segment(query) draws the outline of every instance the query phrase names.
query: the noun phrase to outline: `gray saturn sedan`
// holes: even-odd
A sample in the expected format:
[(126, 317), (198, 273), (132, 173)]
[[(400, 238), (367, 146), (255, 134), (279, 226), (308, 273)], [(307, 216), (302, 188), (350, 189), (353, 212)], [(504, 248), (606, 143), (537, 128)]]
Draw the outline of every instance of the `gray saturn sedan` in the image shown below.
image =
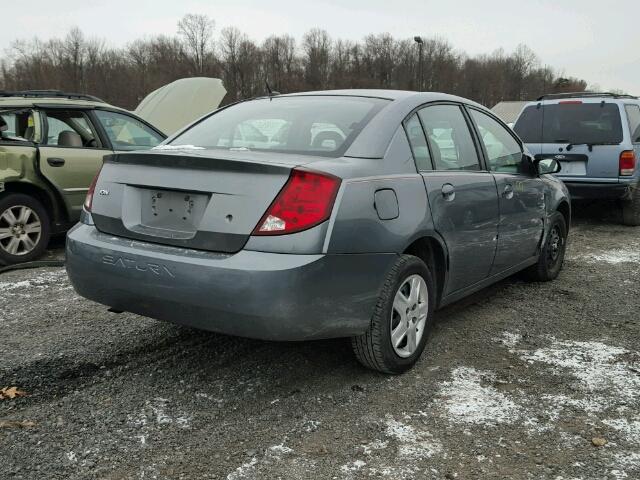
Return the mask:
[(88, 194), (81, 221), (67, 236), (67, 270), (77, 293), (117, 311), (125, 311), (226, 334), (273, 340), (302, 340), (350, 336), (356, 357), (366, 366), (386, 373), (399, 373), (411, 367), (421, 355), (433, 324), (434, 310), (521, 270), (533, 281), (554, 280), (562, 267), (570, 218), (570, 203), (565, 186), (551, 174), (560, 169), (554, 159), (533, 160), (518, 137), (486, 108), (463, 98), (437, 93), (379, 90), (346, 90), (277, 95), (244, 101), (214, 111), (150, 151), (108, 155)]

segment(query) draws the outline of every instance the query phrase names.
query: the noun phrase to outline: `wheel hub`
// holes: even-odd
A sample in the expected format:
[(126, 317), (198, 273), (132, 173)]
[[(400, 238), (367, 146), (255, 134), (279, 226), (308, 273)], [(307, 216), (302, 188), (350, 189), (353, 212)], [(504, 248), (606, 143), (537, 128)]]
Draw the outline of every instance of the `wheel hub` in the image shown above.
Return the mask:
[(0, 213), (0, 249), (11, 255), (19, 256), (28, 254), (35, 249), (41, 239), (42, 227), (39, 216), (29, 207), (22, 205), (8, 207), (5, 211)]
[(428, 313), (428, 294), (426, 282), (420, 275), (415, 274), (408, 277), (400, 286), (395, 296), (391, 314), (391, 341), (393, 349), (398, 356), (405, 358), (411, 356), (417, 349), (423, 335)]

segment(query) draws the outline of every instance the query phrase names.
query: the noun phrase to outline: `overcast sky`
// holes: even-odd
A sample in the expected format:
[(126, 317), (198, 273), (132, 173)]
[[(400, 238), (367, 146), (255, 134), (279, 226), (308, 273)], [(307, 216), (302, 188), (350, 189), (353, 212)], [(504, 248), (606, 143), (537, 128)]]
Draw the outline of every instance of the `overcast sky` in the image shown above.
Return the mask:
[(470, 54), (489, 53), (498, 48), (511, 52), (520, 42), (526, 44), (536, 52), (542, 62), (565, 74), (580, 77), (603, 89), (621, 88), (629, 93), (640, 94), (640, 24), (637, 0), (554, 0), (507, 1), (499, 0), (401, 0), (315, 0), (306, 2), (301, 0), (108, 0), (33, 0), (26, 2), (1, 0), (0, 52), (4, 52), (13, 40), (30, 38), (37, 35), (41, 38), (64, 36), (71, 27), (78, 26), (89, 36), (105, 38), (111, 45), (122, 45), (139, 37), (176, 33), (176, 22), (186, 13), (203, 13), (215, 19), (217, 31), (226, 26), (237, 26), (255, 40), (261, 40), (270, 35), (288, 33), (299, 39), (306, 30), (317, 26), (327, 30), (331, 36), (357, 40), (369, 33), (388, 32), (398, 37), (439, 36), (450, 41), (454, 47)]

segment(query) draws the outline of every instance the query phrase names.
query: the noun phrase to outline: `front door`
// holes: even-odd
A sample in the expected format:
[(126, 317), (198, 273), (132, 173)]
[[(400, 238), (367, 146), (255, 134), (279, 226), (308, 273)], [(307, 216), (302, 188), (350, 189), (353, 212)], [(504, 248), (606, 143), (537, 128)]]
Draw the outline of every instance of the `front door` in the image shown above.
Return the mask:
[(112, 153), (111, 149), (104, 146), (87, 112), (79, 110), (67, 110), (51, 109), (43, 112), (43, 122), (45, 126), (45, 133), (40, 149), (40, 169), (42, 173), (54, 186), (60, 193), (66, 205), (71, 221), (78, 220), (89, 185), (101, 166), (104, 156)]
[(492, 274), (499, 273), (532, 258), (537, 254), (544, 228), (545, 202), (543, 183), (532, 173), (528, 157), (524, 155), (522, 146), (510, 131), (489, 115), (476, 109), (469, 109), (485, 151), (488, 166), (495, 179), (498, 191), (500, 210), (500, 221), (498, 229), (498, 247), (493, 267)]
[(497, 192), (493, 176), (483, 168), (466, 119), (460, 106), (452, 103), (425, 107), (419, 111), (419, 116), (428, 140), (429, 153), (434, 170), (422, 172), (436, 229), (446, 242), (449, 254), (449, 274), (444, 293), (449, 294), (482, 281), (489, 276), (496, 249), (497, 226), (499, 217)]

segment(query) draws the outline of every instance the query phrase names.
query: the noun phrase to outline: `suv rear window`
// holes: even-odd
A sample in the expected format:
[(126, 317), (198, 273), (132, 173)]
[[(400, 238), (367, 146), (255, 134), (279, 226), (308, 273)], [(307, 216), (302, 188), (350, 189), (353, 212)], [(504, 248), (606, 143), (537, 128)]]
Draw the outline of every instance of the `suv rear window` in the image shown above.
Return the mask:
[(529, 143), (618, 144), (622, 141), (622, 128), (620, 111), (617, 104), (611, 103), (575, 103), (571, 102), (536, 106), (531, 105), (525, 108), (514, 126), (515, 131), (525, 143)]
[(213, 114), (186, 131), (171, 141), (171, 145), (188, 145), (197, 147), (218, 149), (272, 151), (287, 153), (298, 153), (325, 156), (339, 156), (344, 153), (353, 140), (375, 114), (388, 103), (386, 99), (340, 96), (296, 96), (253, 100), (234, 105)]

